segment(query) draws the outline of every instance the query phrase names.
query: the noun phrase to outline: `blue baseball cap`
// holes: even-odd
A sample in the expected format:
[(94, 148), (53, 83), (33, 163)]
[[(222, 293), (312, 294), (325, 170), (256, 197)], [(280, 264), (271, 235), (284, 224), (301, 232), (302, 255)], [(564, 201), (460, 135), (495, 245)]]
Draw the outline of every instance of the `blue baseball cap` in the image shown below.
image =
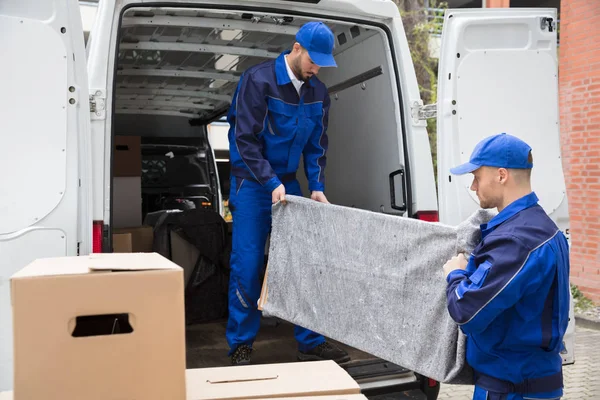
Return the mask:
[(333, 56), (334, 40), (334, 36), (331, 30), (322, 22), (308, 22), (300, 28), (296, 35), (296, 41), (304, 48), (308, 51), (309, 56), (314, 63), (320, 67), (338, 67)]
[(520, 139), (514, 136), (503, 133), (497, 135), (491, 136), (484, 139), (478, 143), (472, 153), (469, 161), (450, 170), (451, 174), (460, 175), (470, 173), (484, 166), (511, 169), (530, 169), (534, 166), (529, 161), (529, 155), (531, 151), (531, 147), (526, 143)]

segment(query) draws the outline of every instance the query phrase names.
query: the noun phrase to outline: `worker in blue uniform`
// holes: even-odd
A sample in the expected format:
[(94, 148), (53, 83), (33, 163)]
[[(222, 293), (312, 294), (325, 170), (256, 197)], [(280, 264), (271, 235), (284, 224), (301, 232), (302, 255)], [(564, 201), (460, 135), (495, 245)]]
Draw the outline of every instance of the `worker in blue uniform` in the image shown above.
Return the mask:
[[(271, 228), (271, 205), (278, 202), (285, 203), (285, 194), (302, 196), (296, 173), (302, 156), (312, 200), (328, 203), (324, 190), (324, 173), (328, 144), (327, 129), (330, 100), (326, 86), (316, 77), (320, 67), (336, 67), (333, 55), (334, 35), (323, 22), (309, 22), (298, 30), (292, 49), (281, 54), (276, 59), (255, 65), (243, 73), (236, 89), (228, 115), (231, 171), (231, 186), (229, 202), (233, 220), (233, 235), (229, 297), (229, 318), (226, 333), (233, 365), (250, 364), (253, 343), (259, 331), (261, 312), (256, 308), (261, 289), (260, 275), (264, 267), (264, 253), (266, 241)], [(341, 363), (350, 359), (347, 353), (328, 342), (321, 335), (296, 325), (295, 336), (298, 343), (298, 359), (307, 361), (330, 359)]]
[(560, 354), (569, 316), (569, 251), (567, 239), (539, 204), (530, 182), (533, 160), (530, 146), (516, 137), (506, 134), (500, 134), (483, 139), (475, 148), (468, 162), (450, 170), (454, 174), (474, 174), (471, 190), (475, 191), (482, 207), (486, 209), (497, 208), (499, 212), (490, 222), (481, 226), (482, 240), (468, 258), (462, 254), (452, 258), (443, 266), (447, 281), (447, 303), (449, 314), (467, 337), (467, 362), (475, 371), (474, 400), (559, 399), (563, 394), (562, 360)]

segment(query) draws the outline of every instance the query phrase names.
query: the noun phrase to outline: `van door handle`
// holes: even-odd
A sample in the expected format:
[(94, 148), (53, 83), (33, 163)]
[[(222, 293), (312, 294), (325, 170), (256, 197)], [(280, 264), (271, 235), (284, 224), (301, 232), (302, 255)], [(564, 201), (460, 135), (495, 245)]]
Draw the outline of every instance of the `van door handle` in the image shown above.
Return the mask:
[[(407, 207), (406, 206), (406, 198), (407, 194), (406, 191), (405, 172), (403, 167), (389, 174), (389, 178), (390, 186), (391, 208), (397, 210), (402, 211), (406, 211)], [(402, 184), (402, 204), (397, 206), (396, 202), (395, 181), (395, 177), (400, 175)]]

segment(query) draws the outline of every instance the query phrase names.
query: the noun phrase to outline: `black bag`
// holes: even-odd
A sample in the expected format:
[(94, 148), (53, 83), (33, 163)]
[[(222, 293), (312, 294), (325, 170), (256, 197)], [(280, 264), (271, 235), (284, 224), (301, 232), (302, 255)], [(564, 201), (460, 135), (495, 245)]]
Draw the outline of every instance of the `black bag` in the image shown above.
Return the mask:
[(187, 324), (195, 324), (217, 320), (228, 316), (228, 276), (222, 272), (220, 268), (204, 256), (200, 255), (185, 289), (185, 312)]
[(197, 248), (200, 254), (185, 289), (185, 312), (187, 324), (192, 324), (217, 320), (228, 316), (228, 296), (230, 244), (227, 224), (221, 216), (214, 211), (206, 209), (195, 209), (179, 212), (163, 212), (153, 213), (146, 218), (146, 223), (154, 226), (154, 239), (153, 250), (167, 258), (172, 259), (170, 238), (172, 230), (176, 232), (185, 240)]

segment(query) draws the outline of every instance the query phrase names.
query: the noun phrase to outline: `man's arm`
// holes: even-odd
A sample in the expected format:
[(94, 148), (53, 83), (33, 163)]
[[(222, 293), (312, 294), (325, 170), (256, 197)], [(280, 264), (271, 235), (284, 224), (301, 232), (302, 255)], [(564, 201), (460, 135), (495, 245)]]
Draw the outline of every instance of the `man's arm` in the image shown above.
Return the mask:
[(328, 147), (328, 138), (327, 134), (328, 122), (328, 117), (330, 105), (330, 100), (329, 95), (326, 95), (323, 104), (322, 116), (321, 123), (315, 127), (303, 151), (304, 155), (304, 166), (305, 172), (309, 185), (310, 192), (324, 192), (324, 172), (326, 164), (326, 154)]
[(251, 74), (245, 74), (241, 77), (241, 81), (235, 99), (235, 113), (236, 117), (235, 132), (235, 143), (237, 150), (245, 164), (258, 182), (268, 190), (272, 192), (282, 184), (273, 170), (270, 164), (262, 155), (262, 145), (257, 136), (262, 130), (267, 113), (267, 103), (265, 97), (265, 89), (255, 79)]
[(460, 269), (450, 272), (447, 278), (448, 283), (447, 292), (448, 311), (455, 322), (459, 324), (465, 334), (476, 333), (483, 331), (502, 312), (516, 304), (524, 295), (536, 290), (554, 269), (542, 260), (547, 260), (552, 257), (550, 248), (542, 248), (532, 253), (518, 238), (509, 236), (489, 238), (481, 250), (485, 255), (484, 261), (480, 263), (475, 272), (469, 275), (466, 271)]

